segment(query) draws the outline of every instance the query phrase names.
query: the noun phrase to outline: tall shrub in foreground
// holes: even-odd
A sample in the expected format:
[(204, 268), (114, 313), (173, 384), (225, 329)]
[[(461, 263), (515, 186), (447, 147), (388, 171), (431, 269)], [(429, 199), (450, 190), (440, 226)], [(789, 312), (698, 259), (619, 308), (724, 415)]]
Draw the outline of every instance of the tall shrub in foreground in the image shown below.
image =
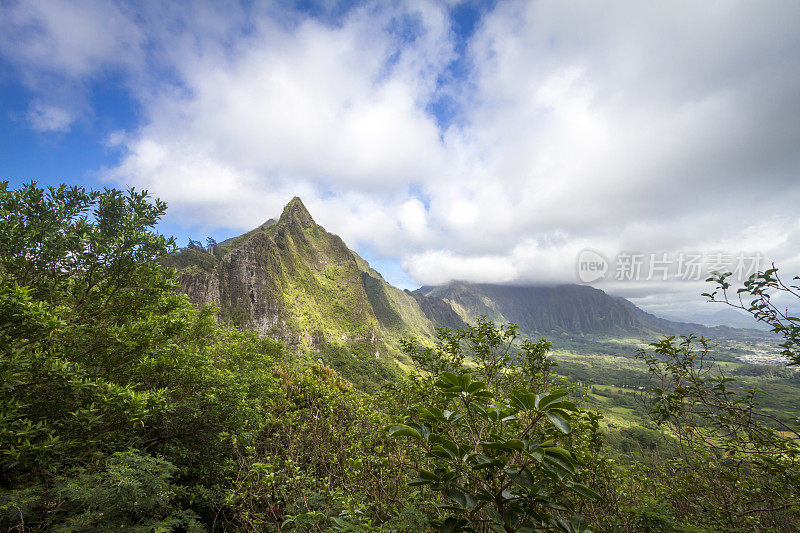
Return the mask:
[[(173, 242), (154, 231), (166, 205), (140, 191), (88, 191), (78, 187), (38, 188), (33, 182), (16, 190), (0, 183), (0, 384), (0, 523), (7, 528), (50, 529), (61, 527), (153, 529), (158, 527), (196, 529), (204, 516), (217, 512), (221, 492), (235, 473), (237, 450), (255, 440), (265, 420), (274, 383), (266, 363), (281, 350), (277, 344), (217, 326), (212, 309), (198, 311), (176, 290), (174, 272), (161, 266), (160, 258), (174, 250)], [(153, 491), (159, 496), (137, 497)]]
[[(800, 521), (800, 507), (796, 497), (800, 489), (800, 422), (761, 408), (759, 402), (764, 392), (755, 387), (744, 387), (727, 373), (709, 354), (709, 341), (691, 337), (669, 337), (650, 345), (650, 350), (640, 350), (637, 356), (647, 364), (653, 383), (646, 395), (652, 419), (677, 439), (678, 457), (650, 472), (662, 503), (680, 523), (720, 530), (751, 531), (794, 531)], [(797, 276), (789, 283), (783, 281), (774, 267), (754, 274), (734, 293), (730, 281), (731, 273), (717, 273), (707, 280), (715, 285), (714, 290), (704, 295), (711, 301), (720, 302), (750, 313), (757, 320), (770, 326), (784, 340), (780, 345), (789, 365), (800, 364), (800, 320), (787, 310), (800, 295)], [(774, 302), (776, 295), (783, 297), (783, 307)]]
[(435, 348), (425, 348), (413, 341), (405, 343), (404, 348), (418, 366), (410, 378), (412, 405), (404, 421), (388, 428), (389, 435), (409, 441), (408, 458), (417, 473), (409, 485), (427, 488), (437, 499), (440, 517), (433, 525), (443, 531), (589, 531), (589, 522), (580, 515), (583, 502), (600, 498), (591, 486), (600, 448), (598, 425), (599, 415), (582, 410), (570, 399), (570, 387), (558, 386), (549, 377), (553, 363), (546, 357), (550, 343), (525, 341), (518, 345), (516, 325), (498, 326), (480, 317), (476, 325), (462, 331), (439, 330)]

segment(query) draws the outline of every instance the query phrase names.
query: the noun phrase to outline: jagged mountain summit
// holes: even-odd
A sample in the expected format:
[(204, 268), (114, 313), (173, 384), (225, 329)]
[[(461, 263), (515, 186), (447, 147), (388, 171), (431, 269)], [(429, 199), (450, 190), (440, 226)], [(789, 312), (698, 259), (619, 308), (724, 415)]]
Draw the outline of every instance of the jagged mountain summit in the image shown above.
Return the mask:
[(403, 337), (431, 338), (437, 326), (464, 327), (461, 319), (447, 304), (392, 287), (336, 235), (330, 233), (316, 223), (299, 198), (295, 198), (287, 204), (277, 221), (272, 219), (249, 232), (218, 244), (209, 250), (187, 248), (167, 260), (168, 265), (178, 268), (180, 288), (197, 305), (218, 304), (220, 318), (239, 327), (251, 329), (281, 341), (295, 351), (319, 352), (328, 359), (340, 360), (339, 366), (347, 364), (375, 368), (384, 375), (397, 371), (397, 361), (402, 361), (398, 340)]

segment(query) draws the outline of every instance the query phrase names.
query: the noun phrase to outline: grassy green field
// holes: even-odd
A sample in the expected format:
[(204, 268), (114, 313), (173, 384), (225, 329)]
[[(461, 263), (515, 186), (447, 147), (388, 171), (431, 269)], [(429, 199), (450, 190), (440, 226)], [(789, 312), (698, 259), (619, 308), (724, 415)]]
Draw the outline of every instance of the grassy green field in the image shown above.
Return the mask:
[[(647, 390), (655, 386), (646, 364), (635, 356), (637, 350), (648, 347), (646, 341), (635, 338), (592, 338), (583, 343), (575, 343), (569, 348), (557, 345), (550, 356), (558, 365), (554, 370), (555, 374), (583, 385), (585, 406), (598, 410), (604, 415), (600, 425), (605, 429), (610, 448), (622, 458), (630, 458), (633, 450), (650, 449), (665, 438), (664, 432), (650, 420), (647, 404)], [(724, 345), (710, 351), (716, 355), (723, 354), (725, 360), (715, 359), (717, 367), (715, 373), (736, 379), (733, 389), (757, 388), (761, 391), (757, 397), (761, 410), (787, 421), (800, 415), (800, 373), (786, 367), (751, 364), (730, 357), (730, 345)], [(745, 340), (737, 342), (737, 353), (747, 353), (758, 348)], [(614, 354), (614, 346), (620, 349)]]

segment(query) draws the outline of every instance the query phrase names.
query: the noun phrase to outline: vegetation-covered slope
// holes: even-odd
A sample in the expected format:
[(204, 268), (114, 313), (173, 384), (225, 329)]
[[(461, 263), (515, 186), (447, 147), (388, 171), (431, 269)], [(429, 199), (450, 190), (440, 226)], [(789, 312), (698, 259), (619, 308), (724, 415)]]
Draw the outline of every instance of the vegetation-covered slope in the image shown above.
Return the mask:
[(472, 322), (482, 314), (494, 321), (518, 323), (522, 332), (539, 333), (568, 331), (574, 333), (627, 333), (649, 329), (648, 325), (644, 323), (621, 302), (592, 287), (573, 285), (547, 286), (510, 286), (461, 282), (452, 282), (444, 286), (420, 288), (419, 292), (427, 296), (440, 298), (450, 303), (459, 313), (465, 321)]
[(437, 298), (431, 298), (397, 288), (385, 281), (383, 277), (354, 252), (352, 252), (362, 270), (362, 280), (373, 309), (385, 334), (394, 342), (398, 342), (401, 338), (408, 337), (433, 338), (436, 327), (460, 328), (467, 326), (449, 304)]
[(666, 334), (691, 334), (719, 337), (738, 333), (727, 327), (709, 327), (698, 324), (674, 322), (657, 317), (642, 310), (627, 300), (611, 296), (601, 290), (588, 286), (575, 284), (551, 286), (515, 286), (491, 284), (481, 284), (456, 281), (440, 286), (428, 286), (418, 289), (415, 294), (441, 299), (450, 304), (466, 322), (474, 322), (477, 317), (486, 316), (495, 322), (512, 322), (518, 324), (522, 332), (529, 335), (566, 333), (570, 335), (597, 334), (616, 336), (634, 336), (645, 338)]
[(525, 335), (549, 335), (557, 347), (612, 353), (617, 344), (604, 348), (604, 340), (592, 337), (622, 337), (650, 341), (663, 334), (691, 333), (719, 338), (738, 334), (734, 330), (668, 321), (644, 312), (626, 300), (608, 295), (599, 289), (578, 285), (542, 286), (510, 286), (456, 282), (409, 292), (392, 286), (360, 256), (348, 248), (340, 238), (317, 225), (298, 197), (287, 205), (278, 220), (271, 219), (253, 231), (206, 248), (191, 246), (166, 259), (166, 264), (180, 269), (180, 289), (197, 305), (218, 304), (220, 319), (243, 329), (250, 329), (285, 343), (291, 350), (322, 358), (359, 384), (396, 374), (408, 361), (399, 348), (401, 338), (433, 339), (436, 327), (461, 329), (481, 316), (498, 323), (516, 322)]
[(285, 207), (278, 221), (271, 220), (246, 234), (207, 248), (189, 247), (166, 259), (164, 264), (180, 269), (179, 288), (197, 305), (218, 304), (220, 319), (243, 329), (249, 329), (283, 342), (292, 350), (309, 354), (320, 353), (323, 358), (357, 383), (368, 374), (371, 381), (393, 375), (398, 371), (397, 360), (405, 359), (399, 349), (399, 340), (404, 337), (432, 338), (436, 326), (458, 324), (458, 318), (452, 310), (440, 309), (428, 316), (415, 297), (390, 285), (338, 237), (316, 224), (299, 198), (295, 198)]

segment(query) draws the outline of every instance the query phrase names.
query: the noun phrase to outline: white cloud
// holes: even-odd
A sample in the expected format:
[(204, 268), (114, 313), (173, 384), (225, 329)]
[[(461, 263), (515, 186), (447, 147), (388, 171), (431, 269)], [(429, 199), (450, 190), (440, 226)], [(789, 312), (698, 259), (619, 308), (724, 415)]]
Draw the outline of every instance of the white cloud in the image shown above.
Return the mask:
[[(800, 54), (800, 7), (787, 3), (623, 3), (501, 2), (480, 21), (461, 61), (471, 69), (465, 78), (447, 70), (459, 47), (444, 4), (411, 0), (400, 4), (359, 6), (333, 22), (282, 13), (272, 6), (260, 10), (198, 2), (185, 10), (151, 6), (140, 12), (131, 4), (16, 3), (0, 26), (0, 48), (36, 80), (43, 75), (83, 79), (113, 68), (123, 69), (145, 116), (140, 128), (108, 138), (123, 154), (119, 165), (106, 171), (108, 180), (148, 188), (169, 202), (171, 222), (247, 229), (276, 214), (288, 199), (299, 194), (317, 220), (351, 244), (397, 260), (421, 284), (448, 280), (575, 282), (574, 260), (582, 248), (591, 247), (611, 256), (623, 250), (660, 253), (699, 250), (759, 251), (790, 268), (800, 268), (797, 244), (800, 158)], [(677, 307), (696, 300), (701, 285), (609, 285), (604, 288), (638, 298), (642, 304)], [(442, 126), (429, 108), (442, 95), (455, 99), (456, 118)], [(58, 126), (59, 121), (40, 112), (42, 123)]]
[(45, 104), (36, 100), (30, 107), (27, 117), (33, 129), (42, 132), (65, 132), (69, 131), (73, 118), (72, 114), (67, 110), (60, 107)]
[(100, 0), (28, 0), (9, 4), (3, 8), (0, 18), (0, 51), (9, 57), (23, 69), (25, 75), (35, 79), (43, 73), (55, 73), (75, 77), (86, 76), (105, 66), (118, 66), (128, 64), (140, 59), (139, 50), (143, 43), (143, 35), (133, 20), (132, 14), (124, 6)]
[[(354, 12), (340, 28), (307, 20), (289, 32), (266, 20), (260, 32), (247, 38), (241, 53), (229, 58), (192, 56), (184, 64), (185, 91), (177, 95), (172, 89), (156, 95), (148, 104), (148, 122), (138, 133), (128, 135), (124, 143), (127, 152), (120, 166), (108, 173), (115, 180), (144, 184), (174, 204), (193, 206), (185, 212), (207, 217), (202, 209), (207, 203), (238, 202), (242, 216), (263, 218), (263, 204), (255, 204), (265, 197), (292, 198), (291, 187), (321, 192), (334, 189), (339, 197), (350, 191), (374, 192), (403, 191), (409, 183), (440, 173), (446, 159), (435, 120), (422, 109), (435, 85), (435, 77), (452, 53), (443, 12), (425, 7), (407, 12)], [(420, 25), (418, 38), (410, 44), (399, 43), (384, 27), (400, 16), (417, 17)], [(221, 195), (194, 193), (194, 179), (212, 185), (214, 174), (224, 168)], [(238, 193), (238, 199), (226, 193)]]
[(427, 223), (427, 213), (423, 203), (416, 198), (412, 198), (403, 203), (400, 207), (398, 217), (400, 230), (407, 234), (410, 240), (416, 243), (423, 244), (430, 239), (430, 229)]
[(480, 256), (474, 257), (458, 255), (448, 251), (429, 251), (421, 254), (413, 254), (403, 263), (403, 267), (416, 279), (426, 279), (428, 284), (436, 284), (445, 283), (454, 279), (488, 283), (502, 283), (514, 281), (517, 276), (517, 271), (508, 258), (503, 256)]

